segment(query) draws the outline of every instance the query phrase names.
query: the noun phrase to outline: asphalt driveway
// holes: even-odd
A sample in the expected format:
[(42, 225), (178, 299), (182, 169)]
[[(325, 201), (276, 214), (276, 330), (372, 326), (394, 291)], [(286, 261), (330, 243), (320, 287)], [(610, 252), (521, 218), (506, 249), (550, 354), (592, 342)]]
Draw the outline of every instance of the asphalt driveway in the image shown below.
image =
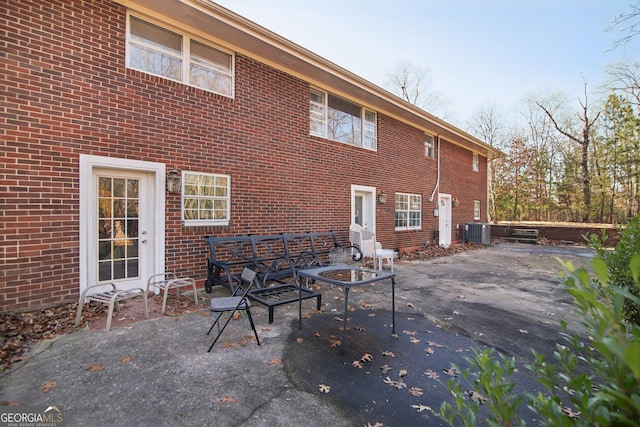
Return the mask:
[[(115, 426), (143, 425), (288, 426), (294, 425), (351, 426), (381, 423), (386, 426), (441, 425), (426, 407), (438, 408), (443, 399), (449, 399), (445, 384), (454, 363), (465, 368), (464, 356), (470, 355), (473, 347), (491, 347), (509, 356), (515, 356), (519, 366), (518, 388), (525, 391), (537, 387), (522, 365), (531, 360), (531, 349), (550, 354), (561, 340), (559, 321), (564, 318), (571, 330), (580, 330), (567, 296), (556, 278), (561, 267), (556, 258), (587, 264), (591, 253), (585, 248), (515, 244), (509, 243), (428, 261), (396, 262), (396, 336), (391, 336), (390, 286), (382, 284), (352, 290), (346, 347), (339, 343), (342, 309), (341, 290), (322, 285), (323, 312), (313, 314), (314, 301), (304, 301), (302, 330), (298, 330), (297, 305), (276, 307), (274, 324), (267, 323), (267, 310), (258, 304), (252, 308), (262, 345), (255, 344), (247, 319), (234, 320), (211, 353), (206, 352), (212, 338), (205, 335), (212, 319), (207, 310), (185, 315), (141, 321), (118, 327), (107, 333), (100, 330), (81, 330), (41, 344), (26, 361), (0, 375), (0, 400), (3, 405), (56, 405), (62, 410), (66, 426), (105, 424)], [(525, 409), (520, 415), (530, 424), (531, 414)]]

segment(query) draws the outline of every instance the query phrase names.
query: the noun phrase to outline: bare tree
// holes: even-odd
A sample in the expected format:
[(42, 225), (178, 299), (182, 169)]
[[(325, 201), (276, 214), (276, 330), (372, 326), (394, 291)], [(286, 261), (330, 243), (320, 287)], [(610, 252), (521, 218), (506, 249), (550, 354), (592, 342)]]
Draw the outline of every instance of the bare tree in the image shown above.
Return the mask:
[(442, 94), (432, 88), (432, 82), (429, 76), (429, 69), (417, 66), (407, 60), (402, 60), (387, 74), (387, 80), (384, 85), (388, 90), (402, 98), (406, 101), (435, 115), (445, 118), (449, 115), (447, 103)]
[(589, 223), (591, 203), (591, 179), (588, 154), (589, 152), (590, 139), (593, 125), (596, 123), (600, 115), (599, 111), (592, 120), (589, 116), (589, 108), (587, 92), (587, 85), (585, 82), (585, 93), (584, 102), (579, 100), (582, 110), (579, 118), (582, 123), (581, 135), (577, 136), (560, 126), (549, 109), (538, 102), (536, 103), (547, 115), (553, 124), (556, 130), (570, 140), (577, 143), (581, 146), (582, 189), (585, 208), (582, 220)]
[(629, 42), (633, 38), (640, 34), (640, 7), (639, 3), (634, 5), (630, 5), (631, 9), (630, 12), (618, 15), (607, 28), (607, 31), (617, 30), (623, 35), (614, 41), (613, 48), (621, 46)]

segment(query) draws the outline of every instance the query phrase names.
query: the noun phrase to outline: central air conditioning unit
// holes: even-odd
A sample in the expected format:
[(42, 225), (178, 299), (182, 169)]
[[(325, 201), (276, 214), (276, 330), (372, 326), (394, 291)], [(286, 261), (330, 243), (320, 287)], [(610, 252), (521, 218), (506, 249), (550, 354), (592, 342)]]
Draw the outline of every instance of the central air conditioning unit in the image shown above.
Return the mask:
[(465, 226), (465, 235), (467, 243), (473, 243), (486, 245), (490, 245), (490, 224), (478, 223), (467, 223)]

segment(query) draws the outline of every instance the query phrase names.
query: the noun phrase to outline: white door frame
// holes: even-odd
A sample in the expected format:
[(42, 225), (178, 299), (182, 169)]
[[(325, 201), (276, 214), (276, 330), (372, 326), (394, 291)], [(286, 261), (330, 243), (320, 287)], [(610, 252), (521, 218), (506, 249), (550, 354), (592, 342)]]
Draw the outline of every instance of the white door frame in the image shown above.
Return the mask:
[(376, 232), (376, 187), (356, 185), (352, 184), (351, 187), (351, 223), (355, 223), (356, 205), (356, 193), (362, 194), (364, 195), (363, 206), (363, 211), (366, 216), (365, 221), (367, 225), (366, 229), (374, 233)]
[(451, 221), (452, 213), (451, 211), (452, 207), (452, 198), (451, 194), (439, 193), (438, 200), (439, 224), (439, 245), (446, 248), (450, 246), (452, 242), (451, 233), (452, 235), (452, 219)]
[(79, 280), (80, 292), (90, 285), (89, 280), (93, 260), (89, 260), (89, 245), (94, 240), (91, 233), (95, 226), (92, 222), (96, 220), (90, 213), (94, 211), (96, 200), (95, 190), (93, 186), (93, 178), (94, 169), (111, 169), (128, 170), (147, 173), (153, 176), (148, 191), (153, 193), (152, 201), (153, 205), (149, 207), (153, 220), (153, 227), (149, 234), (148, 239), (153, 239), (150, 257), (153, 261), (149, 263), (149, 274), (165, 272), (165, 188), (166, 169), (164, 164), (160, 163), (81, 154), (79, 160), (79, 178), (80, 182), (79, 195), (79, 269), (80, 275)]

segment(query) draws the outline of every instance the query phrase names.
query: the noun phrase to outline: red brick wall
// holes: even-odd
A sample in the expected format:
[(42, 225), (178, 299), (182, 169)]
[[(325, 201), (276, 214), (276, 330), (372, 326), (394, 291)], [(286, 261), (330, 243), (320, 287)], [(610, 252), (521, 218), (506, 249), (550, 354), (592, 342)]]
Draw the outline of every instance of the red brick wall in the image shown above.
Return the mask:
[[(374, 186), (385, 191), (390, 198), (385, 206), (378, 204), (378, 238), (387, 247), (411, 246), (412, 240), (432, 239), (438, 223), (427, 200), (435, 185), (436, 161), (424, 158), (423, 132), (379, 113), (377, 153), (309, 135), (308, 102), (309, 84), (242, 55), (236, 55), (235, 99), (231, 99), (124, 68), (126, 9), (107, 1), (44, 1), (6, 2), (0, 14), (0, 26), (7, 40), (0, 69), (0, 96), (2, 100), (0, 192), (1, 225), (0, 311), (34, 309), (77, 299), (79, 284), (79, 154), (89, 154), (167, 163), (167, 168), (228, 174), (232, 177), (231, 225), (227, 227), (181, 227), (179, 194), (166, 193), (166, 269), (203, 278), (208, 252), (202, 236), (334, 229), (346, 241), (350, 214), (350, 188), (352, 184)], [(485, 185), (484, 162), (480, 174), (471, 174), (471, 153), (443, 142), (443, 162), (442, 190), (460, 198), (460, 207), (453, 210), (456, 222), (472, 217), (474, 204), (461, 194), (476, 196)], [(424, 202), (424, 232), (394, 232), (394, 192), (422, 193)], [(457, 190), (459, 181), (465, 190)]]

